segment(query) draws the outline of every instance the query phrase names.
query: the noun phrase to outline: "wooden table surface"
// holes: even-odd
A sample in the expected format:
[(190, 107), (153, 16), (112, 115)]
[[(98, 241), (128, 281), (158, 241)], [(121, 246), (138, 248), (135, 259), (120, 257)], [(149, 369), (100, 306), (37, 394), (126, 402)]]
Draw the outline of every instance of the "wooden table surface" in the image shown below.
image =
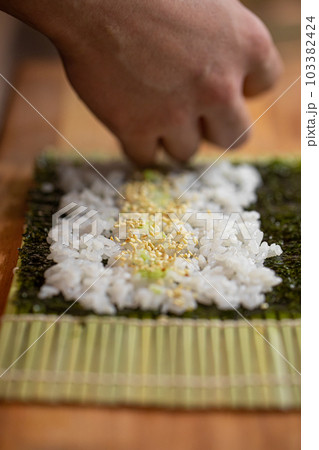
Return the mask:
[[(213, 449), (294, 450), (300, 448), (300, 421), (299, 412), (212, 411), (198, 412), (169, 411), (145, 409), (11, 404), (0, 404), (0, 449), (86, 449), (90, 448), (131, 449)], [(70, 150), (70, 146), (23, 100), (13, 91), (0, 144), (0, 310), (3, 311), (17, 258), (17, 250), (20, 244), (24, 219), (26, 195), (31, 179), (34, 158), (48, 145), (58, 145), (62, 151)], [(58, 60), (34, 60), (23, 63), (11, 81), (36, 108), (78, 149), (87, 155), (92, 151), (119, 152), (117, 140), (84, 108), (67, 83)], [(300, 86), (298, 81), (254, 126), (252, 139), (238, 154), (298, 154), (300, 135), (299, 102)], [(280, 82), (274, 90), (248, 102), (253, 120), (262, 114), (272, 103), (299, 75), (299, 52), (295, 42), (284, 42), (279, 46), (286, 63), (286, 71)], [(200, 150), (218, 155), (217, 150), (205, 143)]]

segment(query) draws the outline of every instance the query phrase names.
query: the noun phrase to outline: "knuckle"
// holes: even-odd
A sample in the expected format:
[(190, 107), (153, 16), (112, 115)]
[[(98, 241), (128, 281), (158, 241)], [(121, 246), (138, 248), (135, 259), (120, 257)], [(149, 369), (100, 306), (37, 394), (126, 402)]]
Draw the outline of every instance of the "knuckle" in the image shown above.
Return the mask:
[(223, 148), (234, 149), (241, 146), (243, 144), (250, 138), (250, 132), (248, 131), (242, 135), (234, 134), (231, 133), (230, 129), (228, 133), (224, 133), (216, 137), (216, 144)]
[(165, 121), (168, 126), (179, 127), (183, 126), (186, 122), (189, 114), (189, 110), (187, 106), (185, 105), (175, 105), (168, 109), (166, 114)]
[(260, 60), (263, 60), (268, 57), (274, 47), (271, 36), (269, 32), (263, 23), (256, 17), (252, 25), (249, 29), (249, 38), (250, 44), (254, 57)]
[(228, 76), (212, 79), (207, 85), (204, 93), (206, 101), (211, 104), (215, 104), (223, 106), (230, 107), (234, 102), (238, 95), (239, 90), (235, 79)]
[(227, 77), (223, 79), (223, 82), (220, 91), (220, 98), (223, 104), (227, 106), (231, 106), (236, 98), (237, 98), (238, 90), (237, 84), (233, 78)]
[(121, 135), (132, 141), (138, 141), (148, 136), (152, 133), (153, 127), (151, 122), (147, 119), (143, 120), (135, 119), (131, 117), (127, 117), (121, 120), (120, 127)]

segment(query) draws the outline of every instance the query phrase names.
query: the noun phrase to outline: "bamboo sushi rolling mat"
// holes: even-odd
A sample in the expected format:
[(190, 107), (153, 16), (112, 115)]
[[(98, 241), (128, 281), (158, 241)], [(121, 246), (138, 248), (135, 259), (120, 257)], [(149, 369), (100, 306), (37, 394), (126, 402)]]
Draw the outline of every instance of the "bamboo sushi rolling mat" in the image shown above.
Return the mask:
[[(85, 336), (82, 326), (73, 319), (67, 319), (51, 330), (37, 347), (18, 362), (2, 394), (7, 399), (81, 401), (91, 403), (115, 402), (137, 404), (153, 404), (169, 406), (194, 406), (297, 407), (299, 402), (299, 382), (286, 365), (252, 333), (252, 329), (244, 324), (201, 323), (201, 327), (184, 321), (181, 329), (178, 319), (168, 323), (164, 321), (157, 327), (152, 323), (143, 323), (113, 319), (105, 320), (97, 332), (95, 325), (99, 318), (88, 319)], [(1, 145), (0, 160), (1, 195), (4, 199), (0, 206), (1, 309), (4, 310), (20, 243), (24, 218), (26, 193), (31, 180), (34, 157), (49, 143), (67, 149), (67, 145), (15, 94), (12, 101)], [(118, 153), (116, 141), (87, 113), (66, 84), (59, 63), (32, 61), (23, 66), (15, 83), (40, 111), (79, 149), (92, 148)], [(282, 153), (299, 153), (299, 118), (297, 108), (299, 90), (298, 86), (254, 127), (254, 138), (240, 153), (251, 155), (258, 151), (268, 155), (270, 148), (275, 155), (279, 147)], [(8, 364), (52, 322), (53, 318), (41, 317), (30, 320), (8, 317), (4, 322), (2, 342), (14, 342), (12, 347), (16, 353), (6, 354), (0, 365)], [(248, 367), (252, 375), (248, 384), (245, 377), (235, 377), (232, 364), (239, 355), (226, 353), (229, 360), (221, 359), (214, 365), (215, 372), (203, 380), (202, 375), (206, 371), (205, 348), (218, 355), (221, 348), (226, 349), (236, 339), (240, 348), (252, 347), (252, 353), (241, 361), (243, 370)], [(298, 323), (289, 321), (281, 328), (274, 322), (256, 324), (261, 333), (266, 333), (270, 341), (285, 353), (285, 342), (292, 339), (294, 349), (300, 344)], [(143, 342), (156, 343), (159, 350), (152, 364), (154, 371), (148, 370), (152, 355), (149, 347), (145, 351), (149, 361), (136, 361), (130, 351), (131, 359), (123, 361), (119, 358), (114, 366), (115, 348), (105, 349), (101, 342), (107, 343), (110, 335), (114, 336), (114, 342), (132, 349)], [(290, 68), (274, 91), (250, 103), (252, 113), (255, 118), (292, 82), (296, 67)], [(299, 427), (298, 413), (288, 413), (284, 416), (273, 413), (273, 425), (279, 420), (296, 436)], [(157, 384), (158, 370), (169, 344), (175, 352), (169, 356), (176, 366), (166, 367), (162, 387)], [(110, 351), (109, 369), (101, 368), (98, 361), (91, 361), (101, 352)], [(40, 372), (34, 372), (31, 366), (41, 351), (44, 356)], [(269, 363), (273, 370), (266, 376), (253, 367), (259, 357), (259, 368)], [(134, 377), (136, 370), (135, 363), (144, 369), (140, 377)], [(298, 352), (287, 356), (298, 366)], [(248, 416), (234, 414), (233, 419), (239, 423)], [(72, 365), (74, 377), (69, 379), (66, 369)], [(280, 141), (282, 127), (288, 127), (290, 131), (283, 133), (284, 140)], [(96, 347), (94, 354), (87, 350), (92, 344)], [(113, 369), (118, 374), (115, 386)], [(192, 350), (183, 354), (185, 345)], [(92, 373), (89, 369), (93, 363), (96, 370)], [(207, 152), (209, 145), (203, 145), (203, 152)], [(67, 359), (69, 351), (75, 359)], [(147, 413), (138, 420), (147, 419)], [(152, 410), (151, 414), (162, 414)], [(291, 449), (297, 443), (292, 441)]]

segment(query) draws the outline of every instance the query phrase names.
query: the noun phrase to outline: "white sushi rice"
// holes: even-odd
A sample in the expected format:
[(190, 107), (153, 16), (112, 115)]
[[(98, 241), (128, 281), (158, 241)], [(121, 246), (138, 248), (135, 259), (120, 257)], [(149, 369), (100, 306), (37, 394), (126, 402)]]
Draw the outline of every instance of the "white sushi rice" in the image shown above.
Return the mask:
[[(193, 237), (187, 241), (186, 248), (190, 255), (186, 258), (177, 254), (165, 272), (165, 276), (158, 278), (146, 277), (124, 262), (119, 263), (118, 258), (123, 251), (123, 243), (112, 240), (119, 230), (113, 226), (118, 222), (123, 202), (122, 198), (98, 175), (84, 167), (64, 166), (61, 172), (61, 184), (66, 194), (61, 198), (60, 209), (72, 203), (85, 206), (89, 212), (95, 209), (94, 221), (96, 228), (92, 233), (92, 223), (88, 220), (81, 229), (78, 239), (71, 227), (67, 229), (59, 223), (49, 231), (50, 252), (49, 257), (55, 263), (45, 273), (45, 282), (38, 297), (43, 298), (62, 293), (66, 300), (73, 301), (77, 299), (83, 308), (92, 310), (98, 314), (115, 314), (117, 309), (135, 308), (180, 314), (188, 310), (193, 310), (200, 304), (215, 304), (221, 309), (230, 309), (242, 306), (251, 310), (265, 303), (265, 293), (282, 281), (273, 271), (263, 265), (265, 259), (282, 253), (280, 246), (263, 241), (263, 233), (260, 229), (260, 214), (256, 211), (244, 211), (256, 198), (256, 190), (261, 181), (258, 171), (252, 166), (245, 164), (235, 166), (228, 162), (222, 162), (209, 169), (195, 184), (191, 184), (203, 171), (203, 167), (182, 172), (172, 171), (166, 177), (169, 183), (171, 197), (186, 204), (189, 218), (183, 227)], [(107, 178), (121, 193), (125, 184), (125, 170), (120, 168), (107, 173)], [(197, 212), (209, 213), (210, 220), (197, 220)], [(177, 199), (188, 188), (181, 199)]]

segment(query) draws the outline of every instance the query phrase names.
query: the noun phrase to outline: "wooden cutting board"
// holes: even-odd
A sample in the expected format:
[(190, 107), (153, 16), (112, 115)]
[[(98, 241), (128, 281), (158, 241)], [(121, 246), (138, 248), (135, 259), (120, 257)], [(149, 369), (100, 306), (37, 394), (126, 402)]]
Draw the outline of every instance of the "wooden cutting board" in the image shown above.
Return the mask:
[[(277, 449), (299, 449), (300, 422), (298, 412), (287, 413), (255, 412), (170, 412), (151, 410), (67, 407), (58, 406), (52, 407), (29, 405), (0, 405), (0, 448), (20, 448), (23, 441), (23, 448), (43, 448), (43, 442), (50, 442), (51, 448), (65, 448), (69, 445), (78, 448), (87, 448), (89, 441), (91, 447), (130, 448), (166, 448), (168, 443), (175, 448), (209, 448), (208, 443), (214, 443), (214, 448)], [(0, 307), (3, 311), (12, 278), (12, 272), (17, 260), (17, 249), (20, 245), (24, 219), (26, 194), (31, 180), (34, 159), (46, 145), (55, 145), (70, 150), (68, 146), (47, 123), (18, 96), (14, 93), (9, 107), (0, 148)], [(119, 153), (117, 141), (87, 110), (79, 101), (66, 82), (60, 63), (56, 60), (48, 61), (32, 60), (22, 65), (12, 82), (23, 94), (74, 146), (87, 155), (96, 149)], [(239, 154), (298, 154), (300, 137), (299, 122), (299, 82), (259, 120), (254, 127), (252, 140), (241, 150)], [(273, 91), (249, 102), (249, 108), (254, 119), (260, 116), (299, 75), (299, 55), (293, 42), (280, 46), (287, 62), (285, 75)], [(201, 151), (217, 152), (211, 145), (203, 144)]]

